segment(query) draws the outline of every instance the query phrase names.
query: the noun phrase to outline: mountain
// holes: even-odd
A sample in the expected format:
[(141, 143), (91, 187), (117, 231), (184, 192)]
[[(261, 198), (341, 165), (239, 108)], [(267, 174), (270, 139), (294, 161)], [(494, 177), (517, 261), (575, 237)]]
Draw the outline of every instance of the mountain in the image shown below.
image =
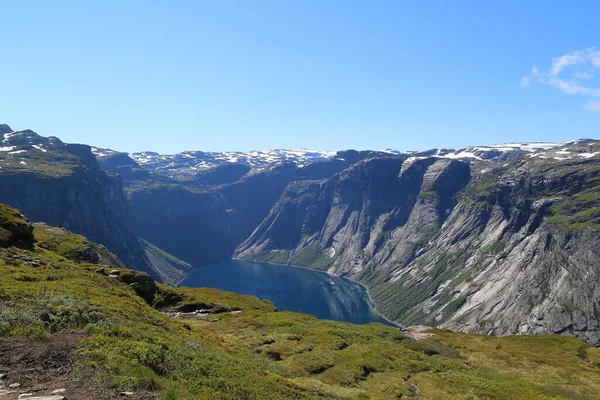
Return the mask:
[[(130, 268), (148, 271), (158, 275), (166, 276), (170, 267), (163, 263), (158, 269), (149, 259), (147, 253), (149, 249), (137, 234), (129, 212), (129, 208), (120, 177), (108, 174), (100, 168), (90, 146), (78, 144), (67, 144), (55, 137), (43, 137), (30, 130), (13, 132), (8, 125), (1, 125), (0, 156), (0, 201), (25, 211), (32, 220), (46, 223), (53, 226), (62, 227), (83, 235), (96, 242), (101, 243), (117, 255)], [(180, 264), (174, 269), (178, 269), (185, 264)]]
[[(232, 159), (190, 175), (182, 171), (198, 162), (186, 153), (190, 165), (172, 164), (170, 169), (149, 171), (130, 155), (125, 165), (150, 173), (150, 178), (124, 180), (134, 217), (143, 236), (196, 265), (232, 256), (317, 268), (366, 283), (380, 312), (404, 325), (427, 324), (478, 333), (504, 334), (562, 332), (600, 344), (598, 287), (593, 283), (598, 276), (596, 246), (594, 174), (600, 153), (598, 141), (583, 139), (557, 143), (516, 143), (403, 153), (391, 150), (372, 152), (340, 151), (330, 158), (306, 164), (300, 160), (258, 166)], [(582, 202), (581, 198), (590, 200), (572, 208), (561, 204)], [(584, 288), (576, 282), (591, 279)]]
[(307, 266), (350, 277), (366, 284), (379, 310), (389, 317), (405, 325), (426, 324), (477, 333), (502, 335), (507, 334), (557, 332), (584, 338), (595, 344), (600, 344), (600, 273), (599, 260), (600, 202), (600, 141), (581, 140), (527, 152), (513, 163), (505, 158), (459, 160), (449, 157), (416, 156), (405, 159), (372, 159), (361, 162), (327, 180), (292, 183), (250, 237), (236, 248), (235, 257)]
[(174, 156), (128, 154), (81, 145), (64, 144), (58, 138), (44, 138), (31, 131), (14, 132), (3, 124), (0, 152), (0, 200), (28, 211), (33, 220), (67, 228), (102, 243), (129, 267), (148, 271), (172, 282), (180, 281), (191, 267), (233, 257), (270, 261), (320, 269), (365, 283), (380, 312), (403, 325), (424, 324), (483, 334), (564, 333), (600, 344), (600, 297), (598, 259), (600, 142), (586, 139), (557, 143), (518, 143), (413, 152), (381, 151), (298, 152), (287, 151), (236, 153), (185, 152)]
[(300, 163), (301, 159), (283, 162), (275, 162), (254, 168), (237, 160), (222, 163), (207, 169), (196, 171), (193, 176), (188, 176), (184, 170), (168, 175), (159, 170), (148, 170), (128, 154), (96, 148), (96, 155), (103, 170), (121, 175), (129, 202), (131, 216), (140, 236), (163, 249), (194, 265), (200, 265), (231, 257), (236, 247), (247, 238), (264, 218), (290, 182), (327, 178), (349, 167), (362, 159), (389, 155), (379, 152), (350, 150), (336, 153), (336, 157), (304, 164)]
[[(208, 288), (176, 288), (158, 283), (146, 273), (126, 269), (106, 249), (66, 230), (30, 222), (18, 211), (0, 204), (0, 397), (9, 400), (24, 398), (55, 400), (74, 399), (262, 399), (395, 399), (404, 398), (445, 399), (595, 399), (600, 391), (600, 350), (578, 339), (556, 335), (520, 336), (499, 338), (417, 327), (403, 331), (380, 324), (357, 325), (318, 319), (310, 315), (278, 311), (269, 301)], [(69, 251), (84, 246), (86, 251)]]
[(106, 160), (112, 159), (115, 163), (113, 156), (129, 157), (121, 159), (120, 164), (115, 164), (112, 168), (142, 167), (146, 170), (161, 175), (178, 179), (185, 179), (199, 175), (218, 166), (227, 165), (237, 165), (244, 166), (249, 169), (258, 169), (275, 164), (286, 163), (292, 163), (302, 167), (313, 163), (323, 161), (337, 160), (357, 162), (352, 153), (364, 153), (370, 153), (369, 157), (392, 155), (423, 156), (432, 156), (446, 158), (482, 160), (515, 160), (531, 152), (573, 145), (579, 141), (555, 142), (508, 143), (488, 146), (474, 146), (457, 149), (432, 149), (425, 151), (410, 151), (402, 152), (390, 149), (358, 152), (352, 150), (336, 152), (300, 149), (296, 150), (285, 150), (281, 149), (244, 152), (215, 152), (187, 151), (171, 155), (165, 155), (148, 151), (129, 154), (118, 152), (114, 150), (91, 147), (101, 165)]
[[(280, 150), (241, 152), (215, 152), (187, 151), (172, 155), (163, 155), (153, 152), (137, 152), (129, 155), (135, 162), (147, 170), (173, 178), (183, 178), (194, 176), (198, 173), (225, 164), (239, 164), (253, 168), (260, 168), (279, 163), (291, 162), (301, 166), (314, 162), (327, 160), (335, 156), (335, 152), (328, 151), (298, 150)], [(117, 153), (113, 150), (93, 148), (94, 153), (101, 160)]]

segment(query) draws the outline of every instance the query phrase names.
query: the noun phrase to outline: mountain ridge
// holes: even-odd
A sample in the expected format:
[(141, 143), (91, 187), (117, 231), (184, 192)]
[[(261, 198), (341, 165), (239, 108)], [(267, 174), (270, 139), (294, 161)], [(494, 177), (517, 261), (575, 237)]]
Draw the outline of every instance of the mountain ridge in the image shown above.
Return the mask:
[[(600, 290), (592, 284), (598, 275), (596, 235), (600, 228), (600, 191), (597, 176), (600, 172), (600, 141), (585, 139), (556, 143), (515, 143), (423, 152), (368, 151), (342, 150), (331, 157), (307, 163), (305, 159), (273, 159), (254, 167), (231, 159), (186, 176), (193, 154), (202, 156), (209, 153), (189, 152), (182, 170), (170, 174), (147, 167), (128, 154), (63, 143), (56, 138), (40, 138), (32, 131), (4, 132), (0, 158), (0, 181), (36, 175), (54, 179), (76, 171), (83, 176), (101, 176), (122, 181), (120, 209), (130, 217), (118, 217), (136, 228), (130, 236), (151, 242), (141, 249), (162, 265), (174, 261), (168, 276), (181, 278), (190, 267), (233, 257), (252, 259), (316, 268), (351, 278), (366, 285), (380, 312), (403, 325), (428, 324), (477, 333), (505, 334), (559, 332), (579, 337), (600, 344)], [(91, 209), (77, 214), (77, 224), (90, 218)], [(25, 194), (6, 202), (27, 205)], [(175, 257), (165, 256), (151, 245), (170, 252)], [(591, 278), (590, 284), (577, 287), (577, 282)], [(63, 161), (59, 165), (52, 161), (59, 155)], [(37, 211), (33, 205), (28, 206), (33, 216)], [(25, 187), (41, 186), (31, 182)]]

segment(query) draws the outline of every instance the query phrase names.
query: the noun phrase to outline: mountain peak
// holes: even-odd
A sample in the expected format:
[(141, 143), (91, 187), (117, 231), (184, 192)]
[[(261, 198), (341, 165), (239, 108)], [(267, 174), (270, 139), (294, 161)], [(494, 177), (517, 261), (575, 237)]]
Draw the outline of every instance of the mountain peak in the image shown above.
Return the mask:
[(9, 125), (5, 124), (0, 124), (0, 134), (11, 133), (13, 132)]

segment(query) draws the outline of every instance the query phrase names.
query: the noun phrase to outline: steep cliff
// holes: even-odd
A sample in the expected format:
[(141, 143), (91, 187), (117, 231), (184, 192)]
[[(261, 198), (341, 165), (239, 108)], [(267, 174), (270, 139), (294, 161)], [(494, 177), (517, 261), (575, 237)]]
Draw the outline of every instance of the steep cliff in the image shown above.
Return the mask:
[(424, 323), (471, 332), (488, 334), (545, 333), (566, 333), (600, 344), (600, 235), (600, 180), (600, 147), (597, 142), (584, 142), (578, 146), (530, 157), (515, 164), (478, 169), (464, 196), (441, 229), (432, 237), (420, 256), (406, 267), (393, 271), (388, 282), (372, 288), (372, 296), (386, 314), (407, 324)]
[(50, 225), (69, 229), (105, 246), (114, 253), (130, 268), (151, 272), (160, 276), (160, 271), (155, 268), (148, 258), (143, 245), (135, 230), (129, 214), (127, 200), (124, 194), (121, 179), (115, 175), (110, 175), (101, 170), (89, 146), (76, 144), (66, 144), (54, 137), (43, 137), (30, 130), (14, 132), (4, 124), (0, 150), (0, 201), (23, 210), (32, 221), (44, 222)]
[[(370, 280), (384, 274), (386, 269), (409, 262), (426, 240), (424, 236), (432, 234), (441, 225), (456, 203), (455, 195), (467, 184), (470, 172), (468, 166), (460, 161), (430, 158), (420, 160), (400, 158), (376, 158), (363, 161), (326, 181), (316, 182), (303, 182), (291, 184), (267, 217), (248, 239), (237, 248), (236, 256), (242, 258), (256, 258), (320, 268), (336, 274), (347, 275), (356, 279)], [(438, 201), (431, 201), (436, 196)]]
[(600, 344), (600, 273), (599, 258), (600, 145), (594, 141), (580, 141), (567, 147), (536, 152), (512, 162), (505, 159), (471, 163), (434, 157), (415, 157), (407, 159), (373, 159), (361, 162), (328, 180), (292, 183), (253, 234), (237, 248), (234, 256), (307, 266), (351, 277), (365, 283), (378, 307), (385, 315), (406, 325), (427, 324), (472, 332), (500, 334), (561, 332), (584, 338), (593, 343)]
[[(122, 157), (120, 162), (108, 164), (116, 155), (103, 150), (100, 163), (105, 168), (112, 168), (123, 177), (133, 218), (138, 232), (142, 237), (196, 266), (231, 257), (235, 249), (261, 222), (291, 182), (327, 178), (349, 167), (358, 160), (382, 153), (366, 152), (348, 152), (348, 160), (341, 157), (300, 166), (292, 162), (275, 164), (250, 170), (247, 166), (239, 164), (224, 164), (198, 172), (192, 177), (177, 179), (155, 173), (145, 176), (138, 173), (132, 174), (129, 161)], [(116, 170), (115, 164), (127, 165)]]

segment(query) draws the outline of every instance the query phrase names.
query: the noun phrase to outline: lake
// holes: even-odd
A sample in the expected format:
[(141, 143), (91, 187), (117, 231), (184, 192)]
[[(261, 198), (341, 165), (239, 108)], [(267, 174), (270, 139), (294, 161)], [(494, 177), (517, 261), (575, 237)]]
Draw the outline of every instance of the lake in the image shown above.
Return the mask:
[(388, 321), (376, 314), (364, 287), (353, 281), (315, 270), (244, 260), (227, 260), (216, 263), (198, 267), (182, 282), (180, 286), (197, 287), (210, 287), (271, 300), (279, 310), (295, 311), (313, 315), (319, 318), (358, 323), (380, 322), (391, 325)]

